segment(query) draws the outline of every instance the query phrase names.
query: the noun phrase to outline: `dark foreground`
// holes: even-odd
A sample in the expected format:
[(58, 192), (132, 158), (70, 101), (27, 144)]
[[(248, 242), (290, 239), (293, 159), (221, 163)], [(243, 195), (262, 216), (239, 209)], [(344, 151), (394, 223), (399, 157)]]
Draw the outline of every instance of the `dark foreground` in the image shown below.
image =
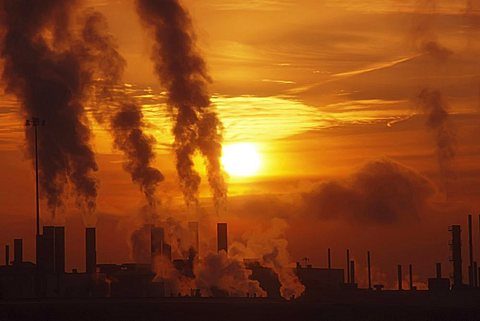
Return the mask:
[(480, 296), (476, 294), (434, 296), (425, 294), (391, 294), (385, 293), (380, 296), (375, 294), (330, 295), (310, 301), (304, 300), (291, 302), (262, 299), (193, 299), (189, 298), (163, 299), (118, 299), (15, 301), (0, 301), (0, 321), (20, 320), (51, 321), (149, 321), (153, 320), (196, 321), (253, 321), (257, 320), (268, 321), (276, 321), (287, 320), (291, 321), (318, 320), (324, 321), (349, 320), (416, 320), (427, 321), (440, 320), (453, 321), (457, 320), (480, 321)]

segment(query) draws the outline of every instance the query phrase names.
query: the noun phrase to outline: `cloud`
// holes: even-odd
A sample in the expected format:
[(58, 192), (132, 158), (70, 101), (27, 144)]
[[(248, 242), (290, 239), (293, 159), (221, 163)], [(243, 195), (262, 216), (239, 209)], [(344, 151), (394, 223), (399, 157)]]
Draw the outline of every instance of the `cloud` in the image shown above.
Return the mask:
[(324, 219), (342, 219), (368, 223), (390, 224), (402, 221), (419, 219), (421, 211), (428, 206), (429, 199), (434, 195), (435, 189), (433, 185), (428, 179), (411, 169), (389, 159), (383, 159), (370, 162), (346, 180), (331, 180), (320, 183), (309, 192), (303, 193), (302, 198), (303, 212)]

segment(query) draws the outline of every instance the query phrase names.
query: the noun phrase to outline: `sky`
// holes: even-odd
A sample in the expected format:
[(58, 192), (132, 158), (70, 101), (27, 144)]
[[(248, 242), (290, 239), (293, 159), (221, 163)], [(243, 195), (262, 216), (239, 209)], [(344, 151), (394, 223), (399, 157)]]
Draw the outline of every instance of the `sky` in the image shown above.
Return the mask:
[[(209, 87), (213, 104), (224, 127), (224, 145), (248, 142), (256, 145), (263, 164), (255, 175), (243, 178), (228, 176), (229, 198), (226, 216), (219, 219), (229, 221), (232, 241), (242, 240), (253, 224), (267, 229), (272, 219), (280, 218), (289, 224), (286, 233), (292, 263), (307, 258), (314, 265), (325, 266), (327, 247), (333, 248), (334, 265), (342, 267), (347, 246), (358, 263), (358, 280), (365, 283), (366, 250), (372, 250), (375, 282), (393, 285), (397, 264), (413, 264), (419, 285), (434, 273), (435, 262), (443, 262), (449, 268), (448, 225), (462, 224), (465, 232), (466, 214), (473, 213), (478, 232), (480, 196), (480, 148), (477, 137), (480, 133), (480, 80), (479, 45), (475, 41), (480, 30), (480, 1), (319, 0), (184, 0), (192, 18), (199, 48), (205, 59), (212, 81)], [(166, 106), (165, 90), (155, 76), (150, 56), (152, 41), (136, 14), (133, 0), (87, 0), (81, 5), (95, 8), (105, 15), (127, 64), (124, 81), (128, 94), (140, 102), (149, 125), (148, 132), (156, 138), (156, 163), (166, 178), (157, 192), (163, 203), (161, 215), (192, 216), (182, 203), (172, 149), (171, 119)], [(89, 117), (95, 135), (92, 141), (99, 166), (97, 177), (100, 185), (97, 209), (99, 260), (106, 262), (130, 261), (129, 238), (133, 227), (141, 224), (143, 196), (122, 168), (123, 156), (113, 147), (110, 133)], [(32, 161), (25, 155), (24, 118), (15, 99), (4, 92), (0, 99), (0, 244), (10, 242), (13, 237), (25, 237), (26, 257), (33, 258), (34, 176)], [(71, 243), (66, 266), (82, 267), (82, 216), (71, 201), (55, 220), (67, 225), (67, 241)], [(442, 109), (448, 117), (435, 124), (435, 107), (428, 107), (421, 95), (424, 91), (441, 93)], [(212, 211), (205, 176), (201, 188), (203, 211)], [(447, 143), (453, 154), (446, 156), (441, 134), (449, 135)], [(480, 260), (480, 239), (475, 235), (476, 257)], [(51, 221), (43, 203), (44, 222)], [(197, 167), (205, 174), (202, 161), (198, 156)]]

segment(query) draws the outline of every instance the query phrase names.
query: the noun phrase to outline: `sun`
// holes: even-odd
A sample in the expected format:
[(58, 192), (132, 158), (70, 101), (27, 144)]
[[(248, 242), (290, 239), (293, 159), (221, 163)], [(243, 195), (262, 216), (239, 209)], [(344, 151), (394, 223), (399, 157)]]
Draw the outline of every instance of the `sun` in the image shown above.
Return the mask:
[(223, 146), (223, 150), (222, 163), (226, 172), (232, 176), (242, 177), (246, 177), (255, 175), (259, 170), (261, 166), (261, 158), (258, 152), (256, 144), (252, 143), (236, 143), (229, 145)]

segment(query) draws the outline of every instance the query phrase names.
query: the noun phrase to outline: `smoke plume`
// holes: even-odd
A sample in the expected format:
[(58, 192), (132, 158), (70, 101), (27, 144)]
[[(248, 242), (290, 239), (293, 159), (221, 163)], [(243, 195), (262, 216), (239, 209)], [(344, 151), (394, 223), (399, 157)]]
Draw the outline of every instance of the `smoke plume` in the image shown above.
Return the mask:
[[(23, 0), (0, 0), (3, 33), (1, 53), (4, 63), (3, 78), (7, 92), (16, 96), (22, 108), (22, 114), (30, 119), (34, 116), (46, 121), (46, 126), (38, 126), (38, 142), (40, 187), (42, 194), (47, 200), (49, 208), (53, 214), (63, 205), (66, 185), (71, 183), (76, 195), (77, 205), (86, 213), (93, 213), (96, 205), (97, 183), (92, 175), (98, 168), (89, 142), (91, 134), (85, 114), (84, 105), (88, 87), (91, 83), (91, 73), (85, 67), (81, 58), (83, 48), (76, 43), (70, 29), (70, 16), (76, 1), (56, 0), (37, 1)], [(25, 131), (29, 158), (34, 158), (34, 137), (32, 128), (27, 127)]]
[[(434, 132), (435, 145), (440, 175), (443, 189), (447, 197), (449, 196), (449, 182), (452, 176), (452, 163), (455, 157), (455, 141), (454, 130), (451, 123), (446, 101), (439, 89), (433, 88), (428, 84), (422, 84), (423, 87), (420, 92), (419, 97), (422, 110), (427, 117), (426, 125), (428, 129)], [(437, 39), (437, 34), (435, 31), (435, 24), (437, 4), (437, 0), (423, 0), (419, 2), (419, 9), (421, 13), (413, 25), (413, 38), (417, 46), (417, 50), (422, 54), (432, 57), (440, 67), (453, 54), (450, 50), (442, 45)]]
[(155, 156), (153, 148), (155, 139), (145, 133), (146, 123), (140, 106), (131, 100), (124, 91), (118, 90), (126, 63), (118, 51), (114, 38), (108, 32), (108, 26), (105, 18), (99, 12), (88, 12), (85, 17), (85, 24), (82, 32), (83, 40), (88, 50), (90, 59), (100, 79), (97, 83), (98, 88), (96, 109), (94, 113), (97, 120), (104, 124), (107, 117), (112, 135), (113, 135), (115, 147), (122, 152), (127, 160), (124, 166), (125, 170), (130, 174), (132, 181), (139, 185), (145, 196), (149, 206), (153, 208), (156, 202), (155, 194), (158, 184), (165, 179), (160, 171), (152, 166)]
[(216, 113), (210, 109), (210, 99), (207, 89), (210, 78), (207, 73), (205, 64), (196, 47), (196, 38), (193, 31), (191, 19), (186, 11), (177, 0), (137, 0), (137, 10), (144, 23), (152, 32), (155, 44), (151, 57), (154, 63), (156, 73), (168, 93), (168, 103), (174, 118), (174, 124), (173, 133), (175, 138), (174, 145), (176, 156), (176, 166), (181, 186), (187, 205), (198, 204), (198, 190), (201, 179), (199, 174), (194, 167), (193, 156), (197, 150), (206, 158), (208, 177), (218, 211), (226, 196), (226, 188), (219, 158), (221, 154), (221, 123)]

